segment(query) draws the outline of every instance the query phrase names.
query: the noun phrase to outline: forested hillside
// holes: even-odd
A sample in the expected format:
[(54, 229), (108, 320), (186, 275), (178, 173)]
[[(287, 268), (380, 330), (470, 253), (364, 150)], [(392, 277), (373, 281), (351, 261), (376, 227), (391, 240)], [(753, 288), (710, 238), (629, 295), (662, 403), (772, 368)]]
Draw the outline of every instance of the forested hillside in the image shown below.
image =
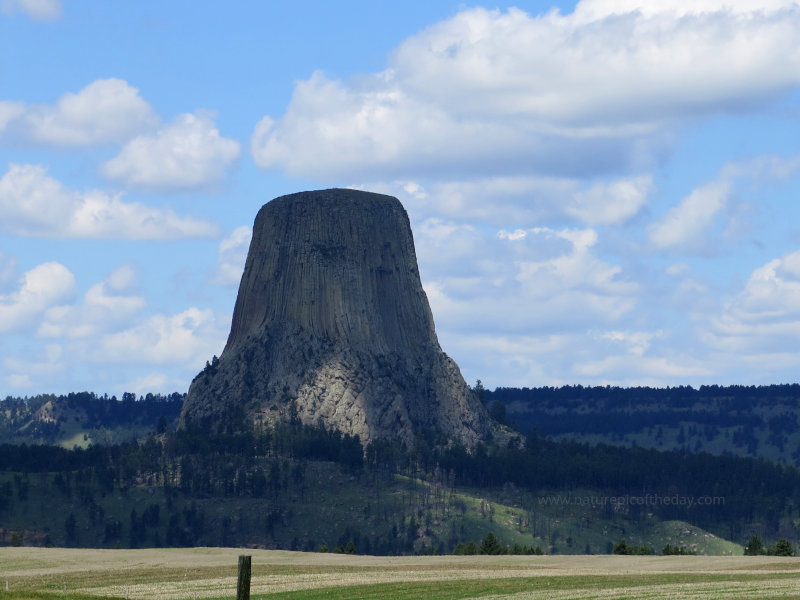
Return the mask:
[(75, 446), (85, 447), (92, 443), (108, 445), (126, 442), (159, 430), (166, 431), (175, 428), (185, 395), (174, 393), (168, 396), (148, 394), (137, 399), (133, 393), (125, 393), (120, 400), (113, 396), (101, 396), (88, 392), (82, 392), (59, 396), (47, 394), (26, 398), (7, 397), (0, 401), (0, 443), (16, 443), (61, 445), (68, 448)]
[[(3, 437), (16, 443), (0, 443), (0, 543), (100, 546), (244, 545), (298, 549), (339, 548), (380, 554), (447, 552), (494, 532), (502, 544), (552, 553), (609, 552), (620, 539), (657, 549), (670, 545), (708, 553), (737, 552), (754, 533), (770, 544), (781, 537), (800, 544), (800, 469), (761, 458), (695, 452), (690, 440), (707, 430), (709, 439), (729, 439), (735, 448), (749, 426), (759, 443), (753, 445), (757, 455), (783, 435), (783, 447), (794, 443), (796, 386), (744, 388), (738, 396), (729, 388), (658, 390), (572, 387), (554, 389), (481, 391), (493, 415), (528, 430), (523, 448), (508, 443), (479, 445), (472, 453), (435, 436), (418, 437), (411, 452), (398, 443), (376, 442), (363, 448), (358, 438), (292, 421), (237, 435), (210, 436), (200, 431), (174, 431), (182, 400), (180, 395), (116, 399), (83, 394), (3, 400)], [(675, 433), (669, 452), (646, 447), (629, 436), (649, 434), (657, 441)]]
[(502, 388), (481, 391), (494, 416), (513, 424), (525, 433), (535, 429), (556, 439), (572, 439), (584, 442), (634, 446), (694, 453), (701, 452), (765, 458), (800, 466), (800, 384), (763, 386), (703, 386), (697, 389), (687, 386), (664, 388), (637, 387), (633, 388), (575, 386), (532, 388)]
[[(577, 441), (659, 449), (767, 458), (796, 465), (800, 464), (800, 384), (763, 386), (717, 386), (657, 388), (640, 387), (634, 388), (570, 386), (533, 388), (498, 388), (492, 391), (475, 386), (494, 417), (515, 427), (525, 436), (533, 430), (556, 439), (573, 439)], [(0, 402), (0, 443), (38, 443), (85, 447), (91, 443), (116, 444), (162, 430), (174, 430), (185, 395), (181, 394), (136, 396), (128, 392), (119, 398), (82, 392), (65, 395), (41, 395), (29, 398), (8, 397)]]
[(122, 445), (69, 449), (47, 446), (0, 445), (0, 517), (7, 537), (12, 530), (25, 542), (91, 546), (242, 545), (304, 549), (344, 547), (351, 539), (359, 552), (387, 553), (451, 552), (459, 543), (478, 542), (491, 531), (506, 545), (541, 549), (545, 552), (608, 552), (619, 539), (658, 548), (678, 543), (699, 551), (716, 553), (737, 551), (726, 539), (742, 545), (753, 533), (770, 542), (785, 537), (797, 545), (800, 513), (793, 499), (800, 496), (800, 470), (760, 460), (557, 442), (532, 435), (524, 450), (480, 445), (473, 455), (458, 446), (437, 447), (434, 440), (419, 439), (413, 452), (391, 443), (370, 444), (363, 452), (359, 440), (317, 427), (289, 423), (249, 434), (211, 437), (191, 432), (167, 433)]

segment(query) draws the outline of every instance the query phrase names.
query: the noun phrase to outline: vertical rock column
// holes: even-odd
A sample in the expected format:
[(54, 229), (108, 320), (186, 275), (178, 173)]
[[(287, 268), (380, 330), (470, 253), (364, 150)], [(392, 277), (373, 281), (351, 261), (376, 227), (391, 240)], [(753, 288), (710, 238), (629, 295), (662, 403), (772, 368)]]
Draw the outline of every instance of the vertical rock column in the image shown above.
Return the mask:
[(408, 216), (399, 201), (393, 197), (353, 190), (335, 189), (294, 194), (274, 199), (259, 210), (234, 312), (230, 335), (219, 362), (199, 374), (190, 387), (180, 426), (218, 430), (247, 428), (260, 419), (283, 418), (292, 410), (305, 422), (323, 425), (360, 436), (363, 442), (380, 438), (398, 439), (412, 445), (416, 435), (438, 436), (472, 446), (486, 435), (488, 418), (454, 363), (442, 352), (435, 334), (432, 315), (420, 280)]

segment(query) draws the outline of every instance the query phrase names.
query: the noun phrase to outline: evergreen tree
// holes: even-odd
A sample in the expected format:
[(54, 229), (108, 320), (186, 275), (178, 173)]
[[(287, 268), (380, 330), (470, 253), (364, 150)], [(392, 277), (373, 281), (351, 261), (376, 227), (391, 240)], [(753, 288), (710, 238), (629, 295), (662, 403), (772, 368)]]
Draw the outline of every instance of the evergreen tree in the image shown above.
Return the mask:
[(752, 535), (746, 545), (744, 551), (744, 555), (752, 556), (765, 554), (765, 550), (762, 541), (758, 535)]
[(76, 542), (76, 520), (74, 514), (70, 513), (65, 522), (65, 528), (66, 538), (67, 542), (71, 544)]
[(505, 554), (505, 549), (500, 544), (492, 532), (489, 532), (483, 540), (479, 548), (480, 554), (487, 555), (494, 555)]
[(776, 556), (793, 556), (794, 552), (791, 543), (785, 539), (781, 537), (776, 543), (771, 553)]
[(475, 543), (471, 541), (467, 543), (458, 543), (453, 552), (454, 555), (474, 555), (478, 554), (478, 548)]

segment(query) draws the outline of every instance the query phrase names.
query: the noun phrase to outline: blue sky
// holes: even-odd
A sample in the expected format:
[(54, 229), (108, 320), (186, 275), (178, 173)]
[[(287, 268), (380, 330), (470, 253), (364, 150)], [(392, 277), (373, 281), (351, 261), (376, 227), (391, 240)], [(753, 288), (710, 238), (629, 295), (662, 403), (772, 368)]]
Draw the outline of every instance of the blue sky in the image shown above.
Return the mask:
[(749, 384), (796, 382), (800, 360), (800, 64), (800, 4), (785, 0), (595, 0), (479, 5), (442, 1), (419, 3), (332, 2), (109, 2), (56, 0), (0, 0), (0, 396), (88, 390), (110, 394), (185, 391), (193, 375), (224, 346), (254, 216), (261, 205), (279, 195), (309, 189), (349, 186), (397, 195), (410, 214), (422, 276), (443, 348), (458, 362), (467, 380), (494, 386)]

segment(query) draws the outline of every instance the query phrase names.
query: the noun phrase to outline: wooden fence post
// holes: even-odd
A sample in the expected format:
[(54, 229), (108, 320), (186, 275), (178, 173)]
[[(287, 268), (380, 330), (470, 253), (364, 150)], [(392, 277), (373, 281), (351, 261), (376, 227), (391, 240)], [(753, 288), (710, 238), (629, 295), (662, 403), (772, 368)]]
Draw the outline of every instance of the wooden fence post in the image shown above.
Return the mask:
[(243, 555), (239, 555), (238, 571), (237, 600), (250, 600), (251, 563), (251, 556)]

